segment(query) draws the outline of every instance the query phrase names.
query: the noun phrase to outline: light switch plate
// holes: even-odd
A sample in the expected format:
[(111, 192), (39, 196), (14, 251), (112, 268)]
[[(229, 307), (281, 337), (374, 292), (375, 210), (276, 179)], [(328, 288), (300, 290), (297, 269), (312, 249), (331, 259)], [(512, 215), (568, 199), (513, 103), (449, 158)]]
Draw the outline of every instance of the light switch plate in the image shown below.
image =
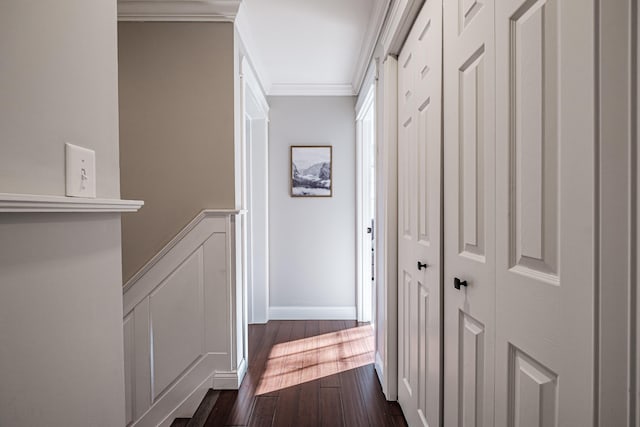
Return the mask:
[(66, 196), (77, 197), (96, 198), (95, 151), (67, 143), (65, 144), (66, 160)]

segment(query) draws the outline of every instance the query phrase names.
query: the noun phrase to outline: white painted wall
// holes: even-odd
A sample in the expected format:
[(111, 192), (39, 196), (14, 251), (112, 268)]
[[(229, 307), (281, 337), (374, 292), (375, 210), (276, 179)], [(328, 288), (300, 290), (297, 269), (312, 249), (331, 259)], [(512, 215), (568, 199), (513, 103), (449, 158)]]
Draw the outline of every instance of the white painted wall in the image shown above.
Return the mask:
[(120, 219), (118, 214), (0, 214), (0, 426), (124, 426), (124, 361), (123, 357)]
[[(269, 99), (270, 108), (269, 138), (270, 286), (270, 318), (295, 317), (355, 317), (355, 274), (356, 268), (355, 235), (355, 97), (273, 97)], [(290, 198), (290, 145), (333, 145), (333, 198)]]
[(118, 109), (116, 22), (116, 3), (111, 0), (47, 2), (4, 0), (0, 4), (0, 134), (0, 192), (58, 195), (65, 195), (64, 153), (63, 146), (65, 141), (96, 150), (97, 197), (119, 198)]
[[(0, 214), (0, 426), (121, 426), (125, 423), (123, 357), (120, 214)], [(0, 192), (65, 195), (64, 141), (95, 149), (97, 158), (97, 197), (119, 198), (119, 184), (116, 22), (116, 2), (112, 0), (45, 2), (6, 0), (0, 3), (0, 179)]]

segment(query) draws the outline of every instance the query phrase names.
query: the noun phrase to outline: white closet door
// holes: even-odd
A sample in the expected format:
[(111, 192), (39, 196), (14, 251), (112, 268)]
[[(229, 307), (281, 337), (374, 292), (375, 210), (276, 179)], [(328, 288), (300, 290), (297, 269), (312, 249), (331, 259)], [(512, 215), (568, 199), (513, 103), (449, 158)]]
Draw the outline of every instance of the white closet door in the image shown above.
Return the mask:
[(595, 181), (594, 34), (594, 2), (579, 0), (495, 0), (496, 34), (496, 362), (495, 426), (580, 427), (593, 425), (594, 363), (594, 290), (596, 266), (594, 256)]
[[(428, 0), (419, 15), (400, 54), (398, 106), (399, 112), (398, 164), (399, 182), (399, 305), (398, 309), (399, 341), (399, 401), (410, 426), (440, 426), (441, 344), (441, 248), (441, 98), (442, 34), (442, 0)], [(423, 263), (427, 266), (419, 267), (417, 263)]]
[[(494, 14), (493, 1), (464, 0), (447, 3), (444, 14), (444, 223), (445, 229), (444, 264), (445, 338), (444, 425), (460, 427), (493, 427), (494, 421), (495, 269), (495, 75)], [(455, 279), (460, 280), (459, 289), (454, 288)]]

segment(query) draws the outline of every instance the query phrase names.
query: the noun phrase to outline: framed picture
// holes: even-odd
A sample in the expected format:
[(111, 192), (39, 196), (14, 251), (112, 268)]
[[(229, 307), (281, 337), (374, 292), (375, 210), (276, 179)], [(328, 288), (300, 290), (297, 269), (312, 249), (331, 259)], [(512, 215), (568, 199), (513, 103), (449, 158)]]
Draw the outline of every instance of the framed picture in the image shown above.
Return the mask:
[(291, 197), (332, 197), (332, 146), (291, 146)]

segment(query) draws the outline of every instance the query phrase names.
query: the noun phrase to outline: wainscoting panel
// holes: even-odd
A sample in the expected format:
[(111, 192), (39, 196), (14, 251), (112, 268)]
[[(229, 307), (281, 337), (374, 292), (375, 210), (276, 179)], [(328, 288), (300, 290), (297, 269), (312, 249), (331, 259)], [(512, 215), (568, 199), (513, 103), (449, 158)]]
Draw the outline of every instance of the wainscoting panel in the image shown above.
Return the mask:
[(193, 415), (194, 403), (198, 403), (208, 388), (238, 388), (246, 370), (245, 355), (233, 351), (239, 338), (233, 318), (242, 311), (243, 295), (234, 295), (242, 278), (236, 275), (236, 245), (242, 245), (242, 239), (236, 231), (237, 212), (203, 211), (183, 230), (124, 287), (124, 329), (126, 417), (128, 426), (149, 426), (168, 425), (176, 417)]

